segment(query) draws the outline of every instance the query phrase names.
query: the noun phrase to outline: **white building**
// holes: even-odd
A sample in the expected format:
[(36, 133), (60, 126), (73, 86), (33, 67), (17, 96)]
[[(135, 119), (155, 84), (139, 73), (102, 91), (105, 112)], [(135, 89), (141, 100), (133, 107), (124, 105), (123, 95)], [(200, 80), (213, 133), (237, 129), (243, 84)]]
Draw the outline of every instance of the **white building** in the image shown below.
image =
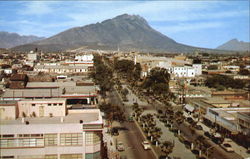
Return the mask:
[(89, 66), (77, 66), (73, 65), (75, 66), (59, 65), (37, 65), (34, 67), (34, 71), (40, 72), (53, 73), (59, 74), (70, 73), (87, 73), (89, 70)]
[(0, 101), (0, 120), (12, 120), (16, 119), (17, 115), (17, 101)]
[(188, 78), (195, 77), (195, 69), (193, 67), (187, 66), (175, 66), (177, 67), (173, 67), (169, 68), (169, 72), (175, 77), (183, 77)]
[(77, 113), (73, 113), (66, 116), (56, 117), (41, 117), (37, 118), (31, 117), (23, 118), (19, 118), (15, 120), (0, 120), (1, 124), (0, 135), (0, 158), (11, 159), (95, 159), (101, 159), (101, 152), (102, 136), (103, 122), (101, 114), (99, 109), (85, 109)]
[(31, 117), (44, 117), (61, 116), (65, 116), (66, 114), (66, 99), (62, 98), (53, 98), (51, 99), (42, 99), (30, 100), (24, 99), (20, 101), (18, 101), (18, 111), (19, 117), (23, 117), (23, 115)]
[(27, 60), (29, 61), (33, 61), (32, 62), (37, 60), (37, 54), (35, 53), (29, 53), (27, 56)]
[(86, 66), (93, 67), (94, 62), (93, 61), (94, 56), (92, 54), (89, 54), (85, 55), (80, 55), (76, 56), (74, 61), (65, 61), (64, 65), (65, 64), (66, 64), (70, 66), (75, 66), (73, 65), (82, 66)]
[(93, 60), (94, 56), (91, 54), (87, 54), (89, 55), (80, 55), (75, 57), (75, 61), (89, 62), (93, 62)]
[(202, 64), (193, 64), (193, 67), (195, 71), (195, 76), (203, 75), (202, 74)]

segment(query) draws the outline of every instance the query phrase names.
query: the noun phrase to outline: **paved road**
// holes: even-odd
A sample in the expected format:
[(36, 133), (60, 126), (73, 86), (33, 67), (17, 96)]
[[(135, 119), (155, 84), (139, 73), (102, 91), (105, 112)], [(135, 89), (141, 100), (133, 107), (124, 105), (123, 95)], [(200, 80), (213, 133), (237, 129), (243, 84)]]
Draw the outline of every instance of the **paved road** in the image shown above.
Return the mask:
[[(136, 126), (134, 122), (122, 122), (124, 123), (120, 123), (122, 127), (126, 127), (128, 130), (129, 131), (124, 131), (125, 139), (127, 144), (127, 148), (125, 148), (130, 150), (120, 153), (123, 155), (127, 155), (125, 156), (129, 155), (125, 153), (133, 153), (132, 155), (130, 154), (130, 158), (128, 159), (155, 159), (155, 157), (152, 151), (151, 150), (147, 151), (144, 150), (141, 144), (144, 139), (144, 138), (137, 126)], [(124, 106), (119, 96), (115, 90), (111, 91), (109, 96), (112, 103), (120, 106), (123, 107), (126, 115), (127, 116), (132, 112), (131, 108), (128, 106)]]
[[(210, 139), (207, 139), (207, 142), (214, 148), (211, 148), (212, 153), (211, 154), (209, 157), (211, 159), (242, 159), (242, 158), (239, 154), (235, 153), (233, 153), (227, 152), (223, 149), (217, 144), (213, 143)], [(195, 141), (197, 136), (199, 135), (195, 134), (194, 134), (191, 132), (188, 124), (182, 124), (180, 125), (175, 122), (175, 126), (181, 130), (190, 141)], [(164, 106), (163, 104), (156, 100), (155, 99), (154, 106), (159, 108)], [(205, 137), (206, 138), (203, 134), (203, 131), (196, 131), (196, 133)], [(151, 106), (149, 105), (148, 109), (155, 109), (152, 104)]]

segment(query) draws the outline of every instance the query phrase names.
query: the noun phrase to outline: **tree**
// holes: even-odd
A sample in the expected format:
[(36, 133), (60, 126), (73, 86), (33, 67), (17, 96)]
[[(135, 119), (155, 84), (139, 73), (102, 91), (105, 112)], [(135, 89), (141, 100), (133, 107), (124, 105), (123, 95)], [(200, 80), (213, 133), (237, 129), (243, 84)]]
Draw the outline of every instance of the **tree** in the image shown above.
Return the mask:
[(223, 89), (222, 87), (228, 88), (232, 88), (239, 89), (244, 87), (245, 85), (245, 84), (242, 80), (234, 79), (231, 77), (224, 75), (215, 75), (208, 77), (205, 81), (205, 85), (211, 88), (216, 88), (221, 90)]
[(111, 90), (114, 84), (113, 79), (112, 81), (113, 75), (113, 71), (109, 67), (104, 64), (101, 57), (99, 56), (94, 56), (94, 63), (95, 71), (94, 71), (89, 74), (90, 77), (94, 79), (95, 83), (99, 85), (101, 90), (101, 93), (104, 97), (106, 94), (106, 92)]
[(246, 69), (240, 69), (240, 72), (239, 70), (238, 74), (243, 75), (250, 75), (250, 71)]
[(149, 76), (148, 75), (142, 85), (144, 89), (149, 90), (147, 91), (152, 92), (157, 95), (165, 95), (169, 93), (169, 85), (170, 75), (166, 69), (157, 67), (151, 70)]

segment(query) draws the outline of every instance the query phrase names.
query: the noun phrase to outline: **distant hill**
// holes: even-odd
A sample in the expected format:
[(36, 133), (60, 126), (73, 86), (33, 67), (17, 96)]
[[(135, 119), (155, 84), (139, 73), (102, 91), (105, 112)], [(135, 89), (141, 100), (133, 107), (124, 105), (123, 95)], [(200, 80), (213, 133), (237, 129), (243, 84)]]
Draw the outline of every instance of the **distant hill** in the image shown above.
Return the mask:
[(13, 48), (15, 50), (24, 51), (28, 51), (36, 47), (40, 50), (47, 51), (60, 51), (70, 49), (75, 49), (81, 47), (88, 49), (116, 50), (118, 49), (125, 51), (132, 51), (155, 52), (192, 52), (198, 48), (185, 45), (179, 43), (155, 30), (149, 25), (145, 19), (137, 15), (132, 15), (124, 14), (111, 19), (106, 20), (100, 23), (92, 24), (81, 27), (77, 27), (67, 30), (49, 38), (36, 42), (20, 46)]
[(217, 47), (216, 49), (223, 50), (238, 51), (250, 51), (250, 42), (248, 42), (238, 41), (237, 39), (233, 39)]
[(0, 48), (11, 48), (16, 46), (25, 44), (34, 42), (40, 40), (44, 39), (43, 37), (31, 36), (33, 35), (29, 36), (20, 36), (20, 35), (16, 33), (0, 32)]

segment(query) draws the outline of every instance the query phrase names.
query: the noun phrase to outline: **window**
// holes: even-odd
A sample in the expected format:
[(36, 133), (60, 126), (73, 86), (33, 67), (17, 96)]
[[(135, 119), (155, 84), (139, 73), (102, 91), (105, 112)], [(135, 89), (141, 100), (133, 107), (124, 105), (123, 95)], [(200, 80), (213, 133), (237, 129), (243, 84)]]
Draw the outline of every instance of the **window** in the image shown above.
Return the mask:
[(45, 146), (56, 146), (57, 144), (57, 134), (45, 134), (44, 137), (45, 142)]
[(53, 106), (57, 106), (57, 103), (54, 103)]
[(35, 106), (37, 104), (32, 104), (32, 106)]
[(63, 104), (64, 103), (59, 103), (59, 106), (62, 106)]
[(22, 139), (18, 139), (18, 143), (19, 145), (17, 146), (22, 147), (39, 147), (44, 146), (44, 139), (42, 138), (20, 138)]
[(14, 134), (7, 134), (3, 135), (0, 135), (0, 138), (13, 138), (14, 136)]
[(82, 133), (69, 133), (65, 134), (60, 134), (60, 144), (66, 146), (82, 145)]
[(45, 155), (45, 159), (57, 159), (57, 155), (55, 154), (53, 155)]
[(44, 159), (44, 155), (24, 155), (22, 156), (18, 156), (18, 159)]
[(48, 106), (51, 106), (53, 104), (49, 103)]
[(87, 145), (90, 144), (95, 144), (100, 143), (101, 139), (100, 135), (98, 133), (94, 132), (86, 132), (85, 135), (85, 141)]
[(14, 159), (14, 156), (0, 156), (0, 159)]
[(62, 154), (60, 157), (60, 159), (82, 159), (82, 154)]
[(85, 154), (85, 159), (101, 159), (101, 157), (100, 152), (96, 152), (94, 153), (89, 153)]

